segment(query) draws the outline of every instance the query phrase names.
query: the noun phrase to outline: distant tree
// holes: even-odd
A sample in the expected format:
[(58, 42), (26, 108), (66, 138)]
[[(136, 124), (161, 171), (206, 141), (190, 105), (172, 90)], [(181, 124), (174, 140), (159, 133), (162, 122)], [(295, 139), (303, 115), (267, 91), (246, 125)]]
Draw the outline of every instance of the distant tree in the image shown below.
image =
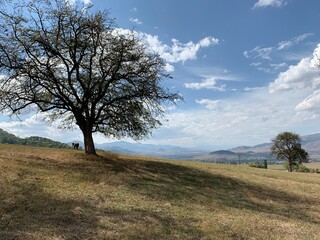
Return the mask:
[(153, 129), (162, 124), (159, 119), (164, 115), (164, 103), (173, 103), (182, 98), (176, 93), (172, 93), (162, 85), (162, 80), (171, 76), (164, 71), (165, 63), (157, 54), (150, 52), (131, 30), (124, 33), (115, 27), (114, 20), (105, 12), (98, 12), (92, 13), (90, 7), (85, 7), (80, 4), (71, 4), (72, 1), (60, 0), (51, 1), (47, 0), (20, 1), (15, 7), (4, 5), (0, 13), (0, 111), (10, 110), (13, 114), (21, 114), (22, 110), (35, 106), (41, 112), (47, 112), (51, 121), (62, 120), (61, 126), (65, 128), (71, 127), (76, 123), (84, 135), (85, 154), (96, 154), (92, 134), (96, 132), (102, 133), (108, 137), (130, 137), (136, 139), (140, 139), (149, 135)]
[(263, 162), (263, 168), (267, 169), (268, 168), (268, 164), (266, 158)]
[(295, 133), (289, 132), (283, 132), (279, 134), (272, 140), (273, 144), (271, 148), (271, 153), (275, 155), (278, 158), (276, 159), (287, 160), (288, 164), (288, 169), (291, 173), (293, 171), (293, 167), (300, 164), (304, 162), (307, 162), (309, 157), (307, 152), (301, 147), (301, 139), (299, 135)]

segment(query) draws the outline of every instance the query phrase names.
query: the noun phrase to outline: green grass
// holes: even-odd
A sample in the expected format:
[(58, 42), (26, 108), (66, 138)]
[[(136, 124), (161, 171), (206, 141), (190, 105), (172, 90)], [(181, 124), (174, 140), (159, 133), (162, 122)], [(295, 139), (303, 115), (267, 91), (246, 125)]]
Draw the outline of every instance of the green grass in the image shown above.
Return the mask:
[(242, 166), (167, 160), (102, 153), (103, 158), (86, 159), (81, 151), (58, 149), (37, 148), (9, 145), (0, 145), (0, 239), (139, 239), (318, 239), (320, 230), (320, 174), (290, 173), (282, 171), (258, 169)]

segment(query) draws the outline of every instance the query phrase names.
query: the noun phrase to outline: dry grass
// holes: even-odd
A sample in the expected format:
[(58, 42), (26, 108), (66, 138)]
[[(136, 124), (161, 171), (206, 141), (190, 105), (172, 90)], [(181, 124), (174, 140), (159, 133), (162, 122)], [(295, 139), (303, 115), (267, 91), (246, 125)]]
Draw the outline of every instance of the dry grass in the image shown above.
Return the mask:
[[(312, 162), (310, 163), (304, 163), (303, 166), (304, 164), (307, 168), (317, 170), (315, 169), (320, 169), (320, 162)], [(268, 167), (269, 169), (278, 170), (285, 170), (284, 165), (282, 164), (269, 164)]]
[(136, 239), (319, 239), (320, 225), (320, 174), (289, 173), (281, 171), (258, 169), (240, 166), (180, 161), (170, 161), (158, 159), (102, 153), (102, 158), (86, 159), (81, 151), (58, 149), (36, 148), (8, 145), (0, 145), (0, 239)]

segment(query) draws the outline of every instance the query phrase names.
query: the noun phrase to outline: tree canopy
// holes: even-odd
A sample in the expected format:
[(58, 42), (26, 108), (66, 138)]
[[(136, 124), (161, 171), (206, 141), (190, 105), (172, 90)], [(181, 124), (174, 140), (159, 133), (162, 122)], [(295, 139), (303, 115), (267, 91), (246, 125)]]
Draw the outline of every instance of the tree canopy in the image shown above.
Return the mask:
[(171, 92), (163, 86), (162, 80), (170, 77), (164, 70), (165, 62), (156, 54), (148, 50), (142, 42), (132, 30), (124, 33), (115, 27), (114, 21), (107, 12), (92, 12), (90, 8), (68, 3), (64, 0), (35, 0), (16, 3), (14, 7), (3, 6), (0, 13), (0, 110), (5, 111), (9, 110), (14, 114), (21, 114), (23, 109), (36, 109), (47, 113), (51, 121), (60, 120), (62, 127), (70, 127), (76, 124), (84, 135), (85, 150), (86, 154), (96, 154), (93, 141), (92, 134), (98, 131), (108, 137), (130, 137), (136, 139), (140, 139), (149, 135), (153, 129), (161, 125), (160, 119), (164, 113), (164, 104), (174, 103), (181, 98), (179, 94)]
[(298, 134), (290, 132), (283, 132), (281, 133), (280, 133), (272, 140), (273, 144), (271, 148), (271, 153), (275, 155), (277, 159), (286, 160), (288, 161), (288, 169), (291, 173), (294, 165), (297, 165), (308, 161), (308, 154), (301, 146), (301, 138)]

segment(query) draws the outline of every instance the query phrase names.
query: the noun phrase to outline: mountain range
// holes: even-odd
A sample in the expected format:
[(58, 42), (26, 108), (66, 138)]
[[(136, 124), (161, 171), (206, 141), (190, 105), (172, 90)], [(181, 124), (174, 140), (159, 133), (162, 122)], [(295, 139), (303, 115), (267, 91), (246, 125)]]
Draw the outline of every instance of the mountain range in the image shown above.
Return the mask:
[[(266, 159), (270, 160), (274, 160), (274, 157), (270, 155), (270, 148), (273, 143), (264, 143), (252, 146), (240, 146), (225, 150), (212, 151), (212, 152), (190, 148), (168, 145), (145, 144), (137, 143), (132, 143), (124, 141), (117, 141), (108, 143), (96, 144), (96, 148), (106, 151), (110, 151), (125, 154), (130, 154), (150, 156), (175, 159), (181, 159), (201, 161), (226, 162), (249, 161)], [(40, 146), (62, 148), (70, 147), (73, 143), (63, 143), (40, 137), (35, 136), (26, 138), (19, 138), (12, 134), (0, 129), (0, 143), (17, 144), (33, 146)], [(302, 146), (310, 155), (311, 159), (320, 159), (320, 133), (302, 136)], [(78, 143), (83, 148), (83, 142), (79, 141), (72, 141)]]
[[(275, 157), (269, 154), (272, 143), (264, 143), (252, 146), (240, 146), (225, 150), (212, 151), (212, 152), (190, 148), (186, 148), (169, 145), (159, 145), (149, 144), (131, 143), (123, 141), (117, 141), (108, 143), (96, 144), (97, 148), (102, 150), (116, 152), (124, 154), (130, 154), (143, 155), (175, 159), (196, 160), (196, 161), (225, 162), (253, 161), (265, 159), (272, 161), (273, 159), (275, 162)], [(302, 146), (310, 155), (314, 159), (320, 159), (320, 133), (302, 136)], [(82, 142), (79, 142), (80, 146), (84, 146)]]
[[(307, 135), (301, 137), (302, 141), (302, 147), (310, 154), (316, 154), (316, 155), (320, 154), (320, 133), (316, 133), (316, 134)], [(238, 152), (241, 153), (250, 151), (258, 153), (265, 152), (269, 152), (270, 149), (272, 145), (271, 141), (270, 143), (265, 143), (256, 145), (251, 147), (247, 146), (241, 146), (230, 149), (229, 150), (234, 152)]]

